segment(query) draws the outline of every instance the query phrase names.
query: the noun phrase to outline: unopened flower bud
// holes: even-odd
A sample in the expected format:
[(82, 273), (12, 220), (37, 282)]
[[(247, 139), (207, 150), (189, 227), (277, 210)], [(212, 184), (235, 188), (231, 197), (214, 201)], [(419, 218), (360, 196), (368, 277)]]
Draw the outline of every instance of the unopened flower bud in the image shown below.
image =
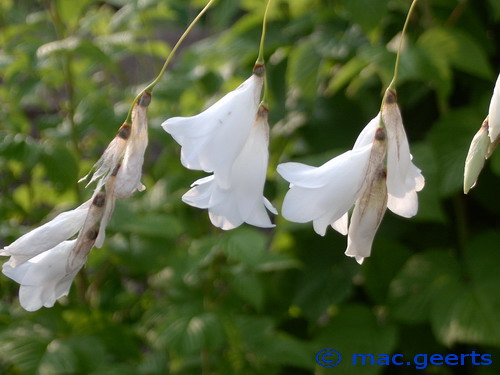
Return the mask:
[(489, 132), (490, 142), (494, 144), (496, 142), (500, 140), (500, 73), (495, 84), (493, 95), (490, 103), (488, 116), (489, 122)]
[(488, 119), (486, 119), (479, 130), (474, 137), (472, 141), (466, 158), (464, 174), (464, 193), (467, 194), (471, 188), (473, 188), (476, 184), (477, 179), (484, 165), (489, 146), (490, 146), (490, 139), (488, 135)]

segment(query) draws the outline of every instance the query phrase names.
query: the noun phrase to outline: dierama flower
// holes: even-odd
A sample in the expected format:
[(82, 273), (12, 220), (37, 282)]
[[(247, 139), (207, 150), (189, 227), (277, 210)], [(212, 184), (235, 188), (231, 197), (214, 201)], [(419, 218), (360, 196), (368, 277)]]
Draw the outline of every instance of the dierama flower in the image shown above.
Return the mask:
[(73, 236), (82, 228), (92, 200), (90, 200), (73, 210), (61, 213), (53, 219), (45, 224), (25, 234), (11, 244), (0, 250), (0, 255), (11, 257), (8, 263), (13, 267), (17, 267), (32, 258), (54, 247), (61, 242)]
[(195, 207), (209, 210), (209, 216), (212, 224), (225, 230), (232, 229), (239, 226), (244, 222), (255, 226), (268, 228), (274, 226), (271, 222), (265, 208), (277, 215), (277, 211), (263, 195), (264, 186), (268, 162), (269, 127), (267, 120), (267, 109), (261, 105), (246, 142), (234, 162), (229, 177), (229, 187), (225, 189), (225, 184), (221, 184), (220, 180), (216, 174), (201, 179), (192, 184), (192, 188), (182, 198), (184, 202)]
[(275, 209), (263, 195), (268, 159), (269, 128), (267, 119), (268, 109), (259, 103), (265, 75), (264, 65), (256, 64), (253, 75), (242, 84), (199, 115), (185, 118), (177, 117), (166, 120), (161, 126), (181, 145), (181, 162), (186, 168), (210, 172), (214, 174), (194, 182), (191, 189), (183, 197), (183, 201), (192, 206), (208, 210), (212, 224), (225, 230), (236, 228), (245, 222), (259, 227), (273, 227), (265, 208), (276, 214)]
[[(144, 190), (141, 180), (144, 154), (148, 142), (147, 131), (147, 109), (152, 95), (146, 91), (134, 106), (132, 112), (132, 125), (123, 124), (117, 134), (94, 167), (94, 172), (89, 183), (97, 181), (97, 186), (91, 199), (75, 209), (58, 215), (54, 219), (26, 234), (0, 251), (1, 256), (11, 256), (8, 262), (4, 263), (2, 270), (4, 274), (20, 284), (20, 303), (26, 310), (33, 311), (45, 306), (51, 308), (57, 299), (68, 294), (73, 279), (86, 262), (89, 253), (94, 246), (101, 247), (104, 241), (106, 228), (111, 218), (116, 200), (131, 196), (137, 190)], [(77, 239), (70, 239), (78, 233)]]
[(255, 120), (260, 101), (261, 92), (263, 85), (265, 72), (263, 65), (256, 65), (252, 76), (243, 83), (236, 89), (225, 96), (200, 114), (190, 117), (176, 117), (166, 120), (162, 125), (163, 129), (170, 134), (181, 146), (181, 162), (187, 169), (200, 170), (217, 175), (220, 185), (225, 188), (229, 188), (232, 165), (240, 153), (247, 139)]
[(499, 73), (494, 89), (491, 101), (490, 102), (488, 117), (489, 123), (489, 134), (491, 143), (498, 143), (500, 136), (500, 75)]
[[(370, 255), (373, 239), (387, 208), (400, 216), (411, 217), (417, 213), (418, 203), (416, 192), (423, 188), (424, 180), (418, 168), (414, 166), (397, 103), (395, 91), (387, 90), (381, 112), (365, 127), (358, 137), (352, 149), (336, 157), (317, 168), (298, 163), (286, 163), (278, 165), (278, 173), (286, 180), (290, 182), (290, 188), (285, 197), (282, 212), (286, 219), (296, 222), (312, 222), (316, 232), (324, 236), (329, 225), (342, 234), (348, 234), (348, 244), (346, 255), (355, 257), (359, 264)], [(348, 221), (348, 211), (354, 205), (350, 225)]]
[[(126, 198), (132, 195), (135, 190), (143, 191), (145, 187), (140, 181), (142, 173), (142, 167), (144, 159), (144, 155), (148, 142), (148, 138), (147, 109), (151, 100), (151, 93), (145, 92), (134, 106), (132, 113), (132, 125), (126, 123), (121, 126), (117, 134), (93, 168), (94, 172), (87, 186), (97, 180), (96, 191), (100, 191), (103, 186), (111, 176), (116, 177), (117, 181), (112, 192), (115, 197), (119, 199)], [(80, 181), (87, 179), (89, 175), (85, 175)]]
[(495, 85), (493, 94), (490, 103), (488, 116), (483, 122), (479, 130), (475, 135), (471, 143), (466, 159), (464, 171), (464, 193), (467, 194), (476, 184), (479, 175), (485, 163), (485, 160), (489, 158), (500, 141), (500, 73)]
[[(32, 231), (1, 251), (1, 255), (11, 256), (10, 260), (3, 264), (2, 271), (5, 275), (21, 285), (19, 295), (21, 306), (29, 311), (35, 311), (43, 306), (52, 307), (57, 299), (68, 294), (70, 287), (75, 276), (84, 265), (98, 235), (99, 225), (104, 211), (105, 201), (105, 194), (101, 192), (94, 194), (93, 198), (76, 209), (59, 215), (50, 222)], [(77, 238), (73, 240), (68, 239), (79, 231)]]
[[(148, 144), (148, 131), (147, 110), (151, 100), (151, 93), (145, 92), (134, 106), (132, 112), (132, 125), (125, 124), (121, 126), (117, 134), (94, 167), (95, 171), (87, 185), (97, 180), (96, 191), (100, 191), (104, 185), (106, 193), (106, 200), (103, 217), (101, 223), (98, 237), (95, 242), (95, 246), (99, 248), (103, 245), (105, 237), (105, 230), (113, 214), (116, 199), (122, 199), (130, 197), (136, 190), (142, 191), (146, 188), (141, 182), (143, 164), (145, 151)], [(81, 181), (88, 177), (88, 175), (80, 180)]]
[(467, 194), (476, 184), (478, 178), (487, 158), (488, 151), (490, 144), (490, 139), (488, 133), (488, 119), (486, 119), (479, 130), (474, 137), (471, 143), (466, 159), (464, 173), (464, 193)]
[(123, 159), (116, 174), (116, 182), (114, 188), (114, 195), (119, 199), (130, 197), (136, 190), (141, 191), (145, 190), (145, 186), (141, 183), (142, 169), (145, 151), (148, 143), (148, 134), (147, 109), (151, 100), (151, 96), (148, 92), (141, 96), (133, 111), (131, 131), (124, 153)]

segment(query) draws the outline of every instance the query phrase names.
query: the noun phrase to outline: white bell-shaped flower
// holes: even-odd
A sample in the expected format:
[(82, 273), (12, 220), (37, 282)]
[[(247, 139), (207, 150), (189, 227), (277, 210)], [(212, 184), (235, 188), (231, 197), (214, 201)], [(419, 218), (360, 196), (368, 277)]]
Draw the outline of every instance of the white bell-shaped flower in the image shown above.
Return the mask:
[[(10, 260), (3, 264), (2, 271), (5, 275), (21, 285), (19, 295), (21, 304), (27, 311), (35, 311), (43, 306), (52, 307), (58, 298), (67, 295), (74, 277), (86, 262), (88, 254), (92, 248), (98, 235), (99, 225), (104, 213), (106, 197), (104, 192), (98, 192), (88, 201), (76, 209), (59, 215), (50, 222), (28, 233), (3, 250), (1, 255), (11, 256)], [(68, 239), (78, 232), (78, 237), (72, 241)]]
[[(419, 170), (413, 163), (396, 98), (396, 94), (391, 90), (387, 90), (381, 112), (365, 127), (358, 137), (352, 149), (336, 157), (317, 168), (298, 163), (286, 163), (278, 165), (278, 173), (290, 183), (290, 188), (285, 197), (282, 212), (284, 217), (290, 221), (302, 223), (312, 221), (316, 232), (321, 235), (325, 235), (328, 225), (349, 238), (346, 255), (354, 257), (360, 263), (370, 255), (374, 237), (387, 208), (404, 218), (414, 216), (418, 209), (417, 193), (424, 187), (424, 179)], [(348, 212), (354, 204), (354, 209), (349, 224)]]
[(417, 192), (423, 189), (425, 182), (420, 170), (412, 162), (412, 158), (400, 111), (397, 104), (396, 93), (389, 89), (386, 91), (385, 100), (382, 110), (382, 119), (387, 130), (388, 141), (387, 158), (387, 177), (388, 205), (389, 210), (400, 216), (408, 218), (415, 216), (418, 210), (418, 201)]
[(359, 136), (352, 150), (345, 152), (319, 167), (314, 167), (299, 163), (291, 162), (278, 165), (277, 170), (280, 175), (290, 183), (290, 188), (285, 197), (282, 209), (282, 215), (289, 221), (301, 223), (313, 221), (314, 230), (320, 235), (324, 236), (329, 225), (342, 234), (346, 235), (348, 231), (348, 220), (347, 213), (354, 204), (364, 183), (370, 158), (372, 144), (375, 131), (381, 119), (377, 116), (365, 127)]
[(500, 133), (500, 73), (495, 84), (493, 95), (490, 103), (488, 116), (489, 128), (489, 135), (491, 143), (495, 143), (499, 141)]
[(71, 240), (62, 242), (53, 248), (38, 255), (24, 263), (14, 268), (10, 263), (4, 263), (2, 271), (5, 275), (20, 284), (19, 298), (21, 306), (28, 311), (34, 311), (44, 307), (52, 307), (56, 300), (64, 296), (68, 295), (70, 287), (75, 276), (84, 263), (80, 264), (77, 268), (68, 273), (66, 268), (70, 254), (74, 249), (77, 240)]
[(192, 184), (192, 188), (182, 198), (184, 202), (195, 207), (209, 210), (209, 216), (212, 224), (225, 230), (236, 228), (245, 222), (252, 225), (265, 228), (274, 227), (267, 213), (266, 208), (276, 215), (277, 211), (263, 195), (268, 163), (269, 128), (267, 120), (267, 110), (263, 106), (259, 110), (249, 134), (242, 148), (232, 164), (231, 171), (223, 183), (217, 173), (201, 179)]
[(0, 250), (0, 255), (5, 256), (11, 256), (9, 263), (13, 268), (40, 254), (54, 247), (58, 244), (70, 238), (80, 231), (85, 221), (92, 200), (89, 200), (73, 210), (61, 213), (53, 219), (45, 224), (27, 233), (19, 238), (11, 244)]
[(470, 145), (465, 164), (464, 173), (464, 193), (467, 194), (476, 184), (477, 180), (486, 160), (490, 157), (500, 142), (500, 73), (495, 85), (493, 94), (490, 103), (488, 115), (482, 124), (480, 129), (475, 135)]
[(215, 174), (221, 187), (226, 189), (230, 187), (233, 164), (244, 146), (254, 123), (260, 100), (264, 79), (264, 66), (257, 65), (252, 76), (243, 83), (236, 89), (225, 96), (200, 114), (190, 117), (176, 117), (166, 120), (162, 125), (163, 129), (169, 133), (181, 146), (181, 162), (187, 169), (200, 170)]

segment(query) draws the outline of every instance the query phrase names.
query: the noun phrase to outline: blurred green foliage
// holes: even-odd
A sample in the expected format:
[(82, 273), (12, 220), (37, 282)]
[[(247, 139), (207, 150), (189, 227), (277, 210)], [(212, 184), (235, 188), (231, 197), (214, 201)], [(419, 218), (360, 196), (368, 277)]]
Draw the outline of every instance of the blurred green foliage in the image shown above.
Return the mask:
[[(144, 168), (145, 192), (118, 203), (103, 249), (95, 249), (69, 295), (53, 308), (27, 314), (17, 303), (18, 284), (0, 277), (0, 374), (18, 375), (89, 374), (95, 375), (220, 374), (498, 374), (500, 370), (500, 199), (500, 151), (488, 162), (476, 188), (467, 197), (461, 194), (463, 166), (470, 141), (485, 117), (500, 63), (500, 0), (421, 0), (410, 23), (401, 64), (398, 94), (415, 162), (426, 178), (418, 214), (412, 221), (387, 213), (376, 238), (371, 256), (362, 267), (343, 255), (347, 240), (332, 230), (322, 239), (307, 225), (290, 223), (278, 216), (274, 230), (260, 230), (247, 226), (225, 233), (210, 226), (207, 213), (182, 204), (180, 197), (201, 173), (185, 170), (179, 162), (179, 146), (158, 126), (169, 116), (195, 114), (248, 77), (257, 56), (264, 0), (219, 0), (190, 36), (155, 92), (150, 109), (150, 140)], [(124, 119), (135, 93), (155, 76), (174, 42), (206, 2), (202, 0), (1, 0), (0, 9), (0, 248), (62, 210), (74, 207), (91, 193), (76, 182), (96, 161)], [(279, 209), (288, 185), (274, 172), (278, 162), (294, 160), (317, 165), (350, 148), (358, 132), (378, 112), (382, 92), (392, 77), (396, 43), (410, 0), (273, 0), (266, 44), (267, 70), (270, 92), (271, 154), (266, 193)], [(472, 350), (493, 355), (493, 366), (431, 366), (421, 371), (411, 367), (349, 366), (323, 369), (315, 365), (315, 352), (328, 347), (347, 353), (468, 353)]]

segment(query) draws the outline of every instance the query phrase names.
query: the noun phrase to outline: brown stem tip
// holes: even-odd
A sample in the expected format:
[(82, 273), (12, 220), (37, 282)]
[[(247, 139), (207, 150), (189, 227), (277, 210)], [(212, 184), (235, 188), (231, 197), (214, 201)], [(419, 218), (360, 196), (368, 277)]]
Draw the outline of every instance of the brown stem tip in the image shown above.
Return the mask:
[(265, 73), (265, 66), (262, 64), (258, 63), (254, 65), (253, 74), (254, 74), (259, 77), (263, 77)]
[(117, 136), (125, 140), (126, 140), (129, 138), (131, 131), (131, 126), (125, 123), (120, 127), (120, 128), (117, 134)]
[(143, 107), (147, 107), (150, 104), (152, 95), (150, 92), (147, 91), (143, 93), (138, 102), (138, 105)]
[(395, 91), (391, 89), (389, 89), (386, 91), (385, 98), (385, 102), (388, 104), (392, 104), (397, 102), (397, 95)]

